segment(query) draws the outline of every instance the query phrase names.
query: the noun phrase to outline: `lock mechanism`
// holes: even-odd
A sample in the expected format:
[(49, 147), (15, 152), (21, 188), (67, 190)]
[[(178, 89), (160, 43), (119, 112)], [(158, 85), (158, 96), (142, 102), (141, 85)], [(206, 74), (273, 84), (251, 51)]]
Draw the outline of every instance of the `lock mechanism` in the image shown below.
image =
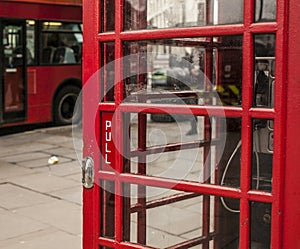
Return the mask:
[(82, 182), (84, 187), (88, 189), (93, 188), (94, 186), (94, 161), (91, 157), (87, 157), (83, 159), (82, 164)]

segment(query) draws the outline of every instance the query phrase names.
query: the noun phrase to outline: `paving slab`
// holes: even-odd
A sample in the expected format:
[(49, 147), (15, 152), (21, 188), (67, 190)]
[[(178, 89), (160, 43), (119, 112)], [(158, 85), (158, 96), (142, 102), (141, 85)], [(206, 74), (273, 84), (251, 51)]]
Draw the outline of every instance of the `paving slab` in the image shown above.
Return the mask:
[(44, 151), (51, 148), (57, 147), (57, 146), (50, 144), (41, 143), (37, 142), (33, 142), (29, 143), (13, 145), (8, 146), (5, 151), (0, 152), (0, 156), (15, 155), (32, 152)]
[(64, 200), (66, 200), (70, 202), (75, 203), (79, 205), (83, 204), (82, 203), (82, 188), (81, 184), (75, 187), (65, 189), (52, 192), (49, 193), (53, 196), (56, 196)]
[(71, 138), (66, 136), (60, 135), (62, 136), (54, 135), (44, 135), (46, 136), (42, 137), (38, 140), (38, 142), (48, 144), (56, 145), (64, 147), (63, 146), (63, 145), (70, 142), (70, 140), (71, 140), (72, 143), (72, 139), (70, 139)]
[(36, 130), (32, 131), (27, 131), (14, 134), (5, 136), (1, 136), (0, 145), (1, 146), (13, 146), (31, 143), (33, 142), (37, 142), (43, 135), (39, 132), (36, 132)]
[(31, 206), (34, 204), (38, 204), (47, 202), (51, 201), (52, 198), (48, 196), (26, 189), (22, 188), (23, 187), (13, 185), (9, 183), (5, 183), (7, 184), (1, 184), (0, 187), (0, 207), (1, 207), (8, 210), (13, 210), (18, 208)]
[[(65, 176), (71, 175), (79, 173), (81, 174), (82, 171), (81, 166), (78, 161), (75, 160), (67, 162), (62, 162), (60, 161), (60, 157), (58, 157), (59, 159), (59, 163), (52, 165), (48, 165), (48, 167), (44, 167), (36, 170), (39, 172), (43, 173), (51, 173), (52, 175), (64, 177)], [(80, 182), (80, 178), (79, 178), (75, 180), (78, 182)]]
[(59, 231), (52, 228), (50, 228), (27, 234), (29, 235), (20, 236), (17, 238), (4, 241), (0, 241), (0, 248), (19, 249), (58, 249), (81, 249), (81, 237), (70, 234), (63, 231)]
[[(17, 165), (28, 168), (49, 167), (48, 161), (51, 156), (52, 155), (46, 155), (42, 158), (34, 159), (27, 161), (23, 161), (16, 163)], [(62, 163), (70, 162), (73, 160), (69, 158), (59, 157), (59, 161), (60, 165)]]
[(71, 180), (56, 176), (50, 172), (46, 173), (36, 173), (34, 174), (9, 178), (9, 181), (17, 185), (25, 187), (34, 190), (44, 193), (47, 193), (71, 187), (77, 186), (80, 184), (79, 183)]
[(81, 236), (81, 206), (62, 200), (52, 200), (49, 202), (45, 203), (23, 208), (16, 209), (16, 213), (21, 216), (30, 218), (38, 221), (66, 232), (77, 236)]
[(52, 155), (68, 157), (67, 155), (69, 155), (73, 157), (73, 156), (77, 154), (75, 154), (75, 149), (62, 147), (60, 146), (61, 147), (56, 147), (49, 149), (47, 149), (47, 153)]
[(49, 154), (42, 152), (31, 152), (29, 153), (24, 153), (17, 155), (2, 156), (1, 159), (1, 160), (12, 163), (17, 163), (26, 161), (30, 161), (42, 158), (45, 158), (49, 156)]
[(33, 218), (25, 217), (16, 213), (13, 213), (7, 210), (0, 209), (0, 225), (1, 223), (0, 241), (1, 241), (12, 238), (38, 231), (46, 228), (50, 226), (46, 224)]
[(34, 173), (32, 170), (28, 169), (15, 165), (11, 163), (5, 162), (1, 160), (0, 161), (0, 173), (1, 171), (0, 177), (0, 181), (4, 182), (8, 181), (8, 179), (13, 177), (22, 176), (28, 175)]
[(81, 184), (82, 178), (82, 173), (80, 172), (81, 173), (77, 173), (65, 176), (66, 179), (68, 179), (72, 180), (76, 182), (80, 182)]

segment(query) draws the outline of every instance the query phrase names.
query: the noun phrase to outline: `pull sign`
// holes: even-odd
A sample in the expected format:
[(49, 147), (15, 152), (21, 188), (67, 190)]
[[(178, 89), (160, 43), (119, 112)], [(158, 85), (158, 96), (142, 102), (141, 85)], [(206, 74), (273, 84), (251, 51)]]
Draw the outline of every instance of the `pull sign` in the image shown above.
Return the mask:
[(94, 184), (94, 161), (91, 157), (87, 157), (83, 159), (82, 166), (82, 182), (84, 187), (88, 189), (93, 188)]
[(101, 115), (101, 143), (100, 147), (101, 153), (101, 170), (109, 171), (113, 171), (115, 168), (115, 162), (114, 157), (115, 159), (115, 153), (116, 149), (114, 143), (112, 134), (113, 130), (113, 112), (103, 112)]

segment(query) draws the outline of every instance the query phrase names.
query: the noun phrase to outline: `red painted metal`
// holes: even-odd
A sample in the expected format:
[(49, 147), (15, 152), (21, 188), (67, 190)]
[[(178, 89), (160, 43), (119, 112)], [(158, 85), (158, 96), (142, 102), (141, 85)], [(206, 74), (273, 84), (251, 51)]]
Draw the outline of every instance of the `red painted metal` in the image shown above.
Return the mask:
[[(210, 248), (209, 242), (214, 240), (214, 249), (220, 248), (218, 233), (221, 225), (217, 215), (220, 211), (217, 197), (225, 197), (239, 200), (239, 249), (250, 248), (252, 227), (251, 202), (268, 203), (272, 205), (271, 220), (271, 249), (300, 248), (300, 244), (297, 233), (300, 222), (298, 205), (300, 193), (299, 172), (297, 165), (297, 149), (300, 145), (299, 141), (300, 129), (297, 121), (300, 120), (300, 103), (298, 98), (300, 75), (298, 65), (300, 35), (297, 29), (300, 20), (298, 14), (300, 7), (296, 0), (285, 1), (277, 1), (277, 22), (269, 22), (253, 23), (255, 0), (244, 1), (244, 23), (203, 27), (174, 28), (151, 30), (140, 30), (124, 31), (123, 1), (115, 0), (115, 32), (99, 33), (100, 21), (99, 1), (84, 0), (85, 37), (84, 78), (86, 83), (100, 67), (100, 57), (99, 42), (113, 41), (115, 46), (115, 103), (99, 103), (101, 81), (96, 80), (84, 99), (86, 109), (95, 111), (97, 115), (93, 115), (87, 110), (84, 114), (84, 156), (94, 156), (96, 164), (95, 181), (114, 181), (114, 238), (101, 237), (100, 227), (108, 227), (106, 223), (101, 224), (101, 215), (108, 214), (100, 211), (107, 203), (100, 198), (101, 189), (96, 186), (91, 190), (84, 190), (84, 249), (108, 248), (147, 248), (147, 210), (177, 202), (197, 196), (203, 196), (202, 225), (203, 230), (199, 237), (176, 244), (168, 248), (186, 248), (201, 244), (203, 248)], [(143, 95), (138, 96), (142, 103), (123, 103), (124, 89), (122, 80), (123, 70), (123, 41), (196, 37), (219, 37), (223, 35), (243, 35), (242, 54), (242, 106), (206, 106), (192, 105), (188, 107), (178, 105), (145, 103), (146, 99), (167, 98), (161, 94)], [(210, 159), (202, 167), (207, 180), (203, 183), (147, 176), (146, 155), (196, 148), (204, 148), (204, 158), (208, 159), (206, 147), (209, 142), (218, 148), (218, 131), (216, 138), (212, 138), (211, 130), (212, 126), (207, 116), (238, 118), (241, 120), (241, 151), (239, 188), (218, 185), (221, 175), (217, 168), (214, 180), (210, 178)], [(165, 113), (205, 116), (204, 139), (200, 141), (169, 144), (162, 146), (147, 146), (147, 125), (146, 114)], [(254, 56), (254, 35), (272, 33), (276, 35), (276, 59), (274, 108), (253, 108)], [(272, 165), (272, 192), (251, 189), (253, 150), (253, 119), (274, 119), (274, 151)], [(107, 119), (107, 115), (114, 115), (113, 136), (117, 138), (114, 142), (117, 149), (114, 153), (114, 171), (105, 169), (100, 159), (99, 144), (103, 151), (103, 123)], [(130, 151), (125, 128), (130, 122), (128, 117), (129, 113), (138, 113), (138, 148)], [(182, 195), (166, 197), (148, 202), (146, 200), (147, 186), (184, 191)], [(137, 244), (130, 243), (131, 213), (137, 213)], [(213, 75), (213, 57), (211, 49), (206, 48), (205, 72), (209, 77)], [(135, 205), (130, 207), (130, 184), (137, 185), (138, 198)], [(132, 174), (130, 160), (133, 156), (138, 158), (137, 174)], [(214, 221), (210, 221), (211, 204), (210, 200), (211, 196), (215, 197)], [(210, 222), (214, 222), (214, 232), (210, 231)], [(144, 81), (143, 75), (138, 75), (139, 83)], [(181, 92), (177, 95), (182, 97), (191, 93)], [(129, 158), (123, 158), (124, 152)], [(221, 73), (221, 67), (216, 71)], [(129, 196), (123, 197), (124, 192)], [(206, 9), (211, 9), (209, 4)], [(217, 79), (217, 84), (222, 83)], [(216, 154), (220, 153), (217, 148)]]
[[(84, 62), (83, 67), (84, 67), (83, 74), (83, 87), (85, 90), (83, 94), (83, 110), (86, 110), (87, 107), (97, 110), (98, 105), (98, 101), (100, 98), (100, 88), (98, 75), (95, 75), (96, 71), (100, 68), (100, 62), (99, 58), (100, 54), (98, 42), (94, 40), (99, 30), (99, 24), (97, 18), (100, 17), (98, 6), (95, 1), (85, 1), (83, 4), (83, 29), (85, 44), (83, 47)], [(99, 185), (97, 185), (92, 189), (83, 189), (83, 212), (84, 216), (83, 223), (83, 248), (88, 249), (96, 248), (98, 243), (100, 224), (100, 194)], [(93, 156), (96, 170), (100, 169), (100, 149), (98, 148), (100, 132), (100, 123), (95, 121), (100, 119), (99, 112), (83, 111), (83, 134), (84, 134), (83, 141), (84, 146), (83, 149), (83, 156)], [(87, 92), (93, 92), (94, 96), (87, 96)], [(92, 25), (93, 29), (90, 28)]]
[(82, 10), (81, 6), (68, 4), (69, 5), (61, 5), (53, 3), (52, 4), (46, 3), (38, 3), (13, 1), (10, 0), (6, 1), (0, 1), (0, 11), (1, 17), (10, 18), (28, 18), (46, 20), (63, 20), (76, 21), (80, 21), (82, 18), (81, 10)]
[(282, 16), (286, 10), (285, 18), (289, 18), (286, 24), (287, 33), (284, 33), (288, 35), (284, 40), (285, 46), (280, 52), (281, 56), (285, 59), (285, 72), (281, 72), (283, 81), (281, 86), (278, 90), (282, 93), (286, 101), (281, 105), (282, 109), (281, 121), (286, 125), (281, 128), (282, 136), (277, 138), (280, 142), (285, 153), (278, 151), (278, 155), (280, 155), (280, 162), (277, 162), (277, 168), (276, 173), (280, 184), (283, 189), (283, 197), (280, 208), (282, 209), (276, 211), (282, 216), (282, 223), (281, 232), (283, 249), (292, 247), (296, 248), (300, 247), (299, 233), (300, 215), (297, 205), (299, 203), (300, 191), (300, 187), (298, 161), (299, 152), (298, 150), (300, 143), (299, 139), (300, 131), (299, 126), (300, 114), (299, 110), (300, 106), (300, 100), (298, 96), (300, 84), (300, 73), (297, 65), (299, 61), (300, 45), (299, 47), (300, 37), (297, 25), (300, 21), (300, 17), (297, 13), (297, 9), (299, 9), (299, 2), (294, 0), (290, 0), (288, 6), (284, 7), (281, 3), (279, 10)]

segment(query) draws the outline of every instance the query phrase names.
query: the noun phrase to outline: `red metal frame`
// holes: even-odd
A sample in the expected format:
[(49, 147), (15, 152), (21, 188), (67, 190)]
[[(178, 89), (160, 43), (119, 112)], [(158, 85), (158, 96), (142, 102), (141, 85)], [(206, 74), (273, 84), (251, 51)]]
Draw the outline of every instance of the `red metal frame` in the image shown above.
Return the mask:
[[(141, 184), (138, 191), (144, 193), (146, 185), (190, 192), (195, 192), (189, 195), (208, 195), (235, 198), (240, 200), (240, 235), (239, 248), (244, 249), (249, 248), (250, 234), (250, 201), (272, 203), (271, 249), (287, 249), (300, 247), (300, 243), (297, 234), (300, 222), (300, 216), (298, 207), (300, 192), (300, 172), (297, 165), (297, 149), (300, 145), (299, 139), (300, 129), (297, 121), (300, 120), (300, 104), (298, 94), (300, 87), (300, 74), (298, 70), (300, 35), (297, 29), (300, 18), (298, 14), (299, 10), (299, 5), (296, 0), (282, 1), (277, 1), (277, 21), (266, 23), (253, 23), (255, 0), (244, 0), (244, 24), (201, 27), (193, 27), (177, 29), (123, 31), (123, 0), (115, 0), (115, 32), (100, 33), (100, 0), (83, 0), (84, 33), (85, 37), (84, 62), (84, 81), (86, 86), (84, 100), (85, 109), (95, 111), (96, 115), (86, 110), (83, 115), (84, 156), (93, 156), (95, 160), (95, 182), (108, 180), (114, 182), (115, 191), (114, 238), (106, 238), (100, 235), (100, 227), (104, 225), (100, 221), (100, 210), (103, 204), (100, 200), (100, 188), (97, 184), (93, 189), (84, 189), (84, 216), (83, 243), (84, 249), (95, 249), (99, 247), (120, 248), (147, 248), (147, 247), (123, 241), (123, 225), (129, 223), (127, 216), (124, 220), (123, 204), (129, 203), (122, 197), (123, 183)], [(185, 106), (161, 105), (122, 103), (123, 97), (122, 71), (123, 41), (127, 41), (185, 37), (233, 35), (235, 34), (243, 35), (242, 107), (192, 106), (187, 110)], [(186, 182), (147, 176), (145, 174), (145, 163), (140, 161), (137, 174), (131, 174), (124, 169), (123, 146), (123, 126), (127, 121), (122, 118), (123, 113), (139, 112), (139, 142), (138, 151), (131, 153), (136, 153), (147, 150), (145, 143), (145, 113), (163, 113), (207, 115), (209, 109), (209, 114), (215, 116), (238, 117), (242, 119), (242, 140), (240, 178), (240, 189), (214, 185), (207, 183)], [(254, 40), (252, 35), (261, 33), (276, 33), (276, 70), (275, 99), (274, 108), (252, 108)], [(274, 147), (272, 177), (272, 192), (268, 193), (251, 189), (252, 136), (252, 122), (253, 118), (274, 119)], [(99, 103), (100, 91), (99, 80), (93, 74), (100, 69), (100, 57), (99, 42), (115, 42), (115, 103)], [(101, 142), (103, 132), (100, 128), (102, 113), (106, 112), (113, 114), (118, 124), (112, 131), (114, 136), (119, 138), (114, 145), (120, 149), (114, 153), (114, 171), (101, 170), (101, 162), (98, 146)], [(146, 203), (144, 198), (139, 198), (138, 203), (126, 211), (138, 212), (138, 243), (145, 244), (146, 235), (145, 228), (146, 209), (171, 202), (185, 196), (178, 196), (156, 202)], [(197, 240), (208, 242), (209, 234), (209, 222), (205, 226), (205, 236)], [(209, 210), (208, 201), (204, 201), (204, 216), (209, 217)], [(193, 245), (198, 244), (194, 241), (190, 241), (171, 248), (185, 248), (189, 242)], [(210, 139), (209, 129), (205, 138)], [(208, 244), (204, 242), (204, 248), (208, 248)], [(211, 71), (208, 64), (207, 72)], [(217, 220), (214, 227), (218, 227)]]

